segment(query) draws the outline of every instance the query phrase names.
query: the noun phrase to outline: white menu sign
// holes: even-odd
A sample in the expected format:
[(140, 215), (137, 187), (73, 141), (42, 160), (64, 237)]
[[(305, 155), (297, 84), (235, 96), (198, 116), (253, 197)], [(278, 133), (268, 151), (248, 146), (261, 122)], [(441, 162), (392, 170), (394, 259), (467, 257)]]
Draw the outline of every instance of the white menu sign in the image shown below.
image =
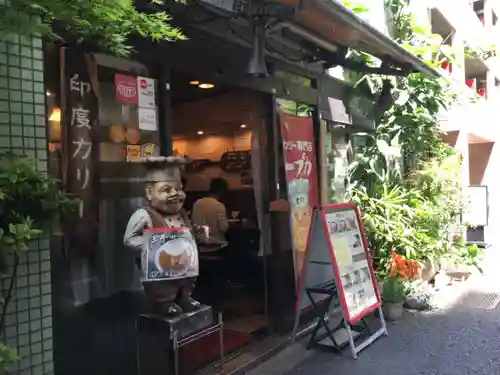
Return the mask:
[(373, 279), (357, 220), (355, 209), (329, 212), (325, 209), (324, 214), (327, 230), (327, 237), (332, 246), (345, 298), (345, 303), (350, 317), (358, 316), (378, 302), (377, 294), (375, 290)]
[(155, 95), (155, 80), (151, 78), (144, 77), (139, 76), (137, 77), (138, 97), (138, 103), (139, 107), (148, 108), (156, 108)]
[(152, 131), (158, 130), (157, 129), (156, 109), (139, 107), (138, 111), (139, 117), (139, 128), (143, 130)]

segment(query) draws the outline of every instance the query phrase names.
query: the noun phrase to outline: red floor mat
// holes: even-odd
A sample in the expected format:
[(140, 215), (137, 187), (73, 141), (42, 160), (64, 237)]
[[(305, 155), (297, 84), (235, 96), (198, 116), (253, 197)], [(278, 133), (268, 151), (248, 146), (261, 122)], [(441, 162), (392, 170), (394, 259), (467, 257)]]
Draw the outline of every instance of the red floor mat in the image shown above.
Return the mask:
[[(197, 370), (211, 363), (216, 361), (220, 358), (219, 345), (219, 334), (218, 332), (201, 339), (181, 349), (181, 362), (183, 369), (183, 373)], [(249, 344), (251, 338), (250, 334), (229, 329), (224, 329), (224, 353), (226, 355)]]

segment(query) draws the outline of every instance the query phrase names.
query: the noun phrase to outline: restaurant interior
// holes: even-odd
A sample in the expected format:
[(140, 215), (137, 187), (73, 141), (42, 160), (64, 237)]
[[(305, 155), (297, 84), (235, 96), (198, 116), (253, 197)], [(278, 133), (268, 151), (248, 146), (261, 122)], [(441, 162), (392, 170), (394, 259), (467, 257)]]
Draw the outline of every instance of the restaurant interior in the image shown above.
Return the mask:
[[(266, 337), (268, 332), (268, 324), (266, 311), (264, 259), (259, 225), (262, 221), (261, 214), (260, 154), (258, 138), (259, 124), (262, 120), (262, 97), (256, 93), (247, 90), (233, 89), (173, 71), (171, 82), (171, 101), (173, 130), (172, 139), (173, 154), (186, 157), (190, 162), (183, 175), (186, 194), (185, 209), (190, 212), (196, 200), (210, 195), (209, 190), (210, 182), (215, 178), (223, 178), (228, 184), (228, 191), (220, 200), (225, 206), (230, 227), (225, 234), (227, 245), (226, 251), (200, 252), (200, 273), (194, 298), (223, 313), (224, 325), (224, 347), (226, 354), (235, 353), (246, 345)], [(217, 358), (217, 337), (212, 337), (195, 344), (203, 347), (189, 349), (189, 361), (203, 363)]]

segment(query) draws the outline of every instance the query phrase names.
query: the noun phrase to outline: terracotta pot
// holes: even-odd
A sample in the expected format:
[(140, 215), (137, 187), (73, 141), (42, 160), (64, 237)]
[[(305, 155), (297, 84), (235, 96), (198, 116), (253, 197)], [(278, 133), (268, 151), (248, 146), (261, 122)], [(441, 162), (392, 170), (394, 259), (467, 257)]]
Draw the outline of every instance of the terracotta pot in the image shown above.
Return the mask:
[(403, 307), (403, 301), (399, 302), (384, 302), (383, 305), (383, 309), (384, 315), (387, 320), (393, 320), (391, 321), (399, 320), (402, 318), (404, 310)]

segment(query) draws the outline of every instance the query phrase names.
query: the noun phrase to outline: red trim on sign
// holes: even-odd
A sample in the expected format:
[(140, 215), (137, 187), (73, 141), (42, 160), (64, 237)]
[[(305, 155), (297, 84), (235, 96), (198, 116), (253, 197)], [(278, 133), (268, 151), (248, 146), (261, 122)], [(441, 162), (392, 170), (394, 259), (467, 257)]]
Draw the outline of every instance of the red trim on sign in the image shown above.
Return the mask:
[[(327, 237), (327, 243), (332, 263), (333, 271), (336, 280), (337, 288), (339, 292), (343, 307), (345, 318), (350, 322), (349, 316), (349, 312), (347, 306), (344, 289), (343, 289), (338, 266), (337, 261), (335, 255), (333, 246), (329, 238), (329, 232), (324, 211), (323, 209), (321, 213), (324, 232)], [(352, 204), (348, 203), (345, 203), (337, 205), (329, 205), (324, 207), (324, 209), (335, 208), (350, 208)]]
[(144, 229), (144, 232), (159, 231), (182, 231), (186, 230), (189, 231), (190, 229), (191, 228), (181, 227), (177, 228), (173, 227), (168, 227), (170, 228), (164, 227), (166, 228), (148, 228)]
[[(349, 202), (344, 203), (324, 206), (324, 209), (335, 209), (339, 210), (341, 209), (350, 208), (355, 211), (356, 219), (361, 236), (364, 250), (370, 272), (373, 287), (376, 294), (377, 302), (355, 316), (350, 316), (349, 310), (347, 308), (347, 304), (343, 287), (340, 277), (340, 272), (335, 255), (333, 246), (327, 236), (329, 249), (331, 253), (333, 267), (338, 289), (343, 305), (344, 314), (349, 324), (354, 324), (369, 313), (375, 310), (381, 306), (381, 301), (379, 289), (373, 266), (372, 258), (370, 252), (363, 223), (361, 217), (359, 208), (355, 203)], [(326, 217), (324, 214), (324, 210), (321, 211), (325, 234), (329, 237), (329, 233), (326, 221)]]

